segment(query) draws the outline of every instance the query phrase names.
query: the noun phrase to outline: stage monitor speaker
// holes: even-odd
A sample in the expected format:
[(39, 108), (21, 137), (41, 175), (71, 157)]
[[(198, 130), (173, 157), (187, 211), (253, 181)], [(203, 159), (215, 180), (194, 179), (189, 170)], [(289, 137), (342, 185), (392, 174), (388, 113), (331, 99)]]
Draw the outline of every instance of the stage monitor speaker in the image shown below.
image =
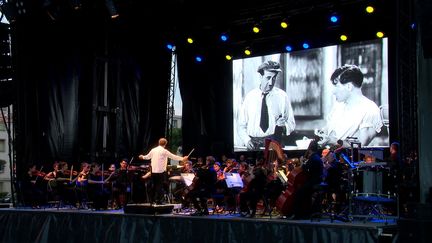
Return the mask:
[(126, 213), (135, 214), (145, 214), (150, 215), (165, 214), (171, 214), (174, 207), (174, 205), (166, 204), (168, 205), (152, 205), (148, 203), (143, 203), (145, 204), (127, 204), (124, 209), (125, 214)]

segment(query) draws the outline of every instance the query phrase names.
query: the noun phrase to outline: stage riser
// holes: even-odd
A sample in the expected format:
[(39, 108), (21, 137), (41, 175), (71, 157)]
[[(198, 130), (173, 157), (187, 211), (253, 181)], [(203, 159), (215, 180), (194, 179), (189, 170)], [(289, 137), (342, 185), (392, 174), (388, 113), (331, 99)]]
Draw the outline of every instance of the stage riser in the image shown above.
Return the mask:
[(147, 204), (129, 204), (125, 206), (124, 211), (125, 213), (132, 214), (145, 214), (149, 215), (164, 214), (171, 214), (174, 207), (173, 205), (155, 205), (155, 206)]
[(360, 243), (379, 242), (379, 232), (386, 230), (383, 223), (382, 228), (372, 225), (345, 223), (324, 223), (305, 221), (292, 221), (280, 219), (246, 219), (238, 217), (208, 216), (199, 217), (171, 215), (147, 215), (83, 211), (71, 212), (58, 211), (6, 210), (0, 210), (0, 242), (35, 242), (46, 243), (59, 242), (63, 243), (70, 242), (90, 243), (99, 242), (109, 243), (114, 242), (165, 242), (169, 243), (182, 242), (194, 243), (210, 242), (214, 243), (239, 242), (294, 242), (298, 243), (315, 242), (325, 243), (342, 242)]

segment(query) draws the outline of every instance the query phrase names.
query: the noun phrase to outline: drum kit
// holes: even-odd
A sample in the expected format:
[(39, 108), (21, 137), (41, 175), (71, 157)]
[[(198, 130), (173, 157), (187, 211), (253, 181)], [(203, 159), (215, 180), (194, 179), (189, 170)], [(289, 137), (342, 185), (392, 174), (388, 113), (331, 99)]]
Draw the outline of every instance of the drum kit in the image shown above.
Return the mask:
[(398, 218), (398, 205), (397, 182), (396, 175), (392, 169), (393, 168), (388, 167), (386, 162), (363, 162), (355, 164), (355, 167), (351, 168), (348, 178), (349, 184), (349, 211), (351, 217), (363, 217), (365, 220), (375, 218), (386, 219), (394, 217)]

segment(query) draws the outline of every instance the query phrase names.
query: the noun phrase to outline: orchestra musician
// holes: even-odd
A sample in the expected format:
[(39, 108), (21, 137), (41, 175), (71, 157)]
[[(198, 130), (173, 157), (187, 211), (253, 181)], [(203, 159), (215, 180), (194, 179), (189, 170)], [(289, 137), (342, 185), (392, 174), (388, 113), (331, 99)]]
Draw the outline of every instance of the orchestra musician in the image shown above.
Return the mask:
[(323, 180), (323, 163), (319, 151), (318, 140), (312, 140), (309, 145), (303, 159), (302, 169), (306, 174), (306, 180), (302, 186), (298, 188), (294, 196), (294, 200), (293, 205), (294, 213), (287, 218), (289, 219), (294, 219), (307, 218), (311, 216), (312, 210), (312, 195), (316, 186), (320, 184)]
[(240, 191), (239, 195), (240, 211), (240, 217), (254, 217), (256, 213), (257, 203), (260, 198), (263, 198), (264, 193), (264, 189), (267, 182), (267, 171), (265, 167), (264, 159), (262, 158), (258, 160), (256, 165), (253, 170), (253, 177), (244, 189), (244, 190)]
[(152, 173), (151, 177), (153, 188), (151, 195), (150, 203), (155, 204), (163, 204), (162, 200), (164, 195), (163, 188), (164, 183), (167, 179), (167, 168), (168, 158), (173, 159), (171, 160), (186, 161), (188, 158), (188, 156), (181, 157), (172, 153), (165, 148), (168, 142), (166, 138), (160, 138), (158, 142), (158, 146), (151, 149), (149, 153), (145, 155), (139, 155), (140, 160), (151, 160), (151, 173)]
[[(173, 194), (174, 198), (182, 204), (182, 208), (188, 208), (190, 204), (190, 200), (186, 200), (185, 194), (187, 194), (188, 189), (189, 189), (187, 185), (183, 176), (179, 175), (180, 176), (174, 176), (170, 177), (171, 184), (172, 183), (176, 183), (175, 186)], [(191, 161), (189, 160), (184, 162), (180, 172), (181, 174), (186, 173), (195, 175), (195, 170)]]
[(23, 195), (24, 205), (33, 207), (33, 209), (38, 208), (43, 204), (43, 191), (41, 186), (43, 178), (45, 175), (45, 173), (41, 171), (43, 167), (38, 171), (35, 164), (29, 164), (28, 170), (24, 176), (21, 184), (21, 188)]
[(120, 162), (120, 168), (116, 171), (112, 177), (113, 181), (114, 179), (112, 186), (113, 194), (115, 205), (114, 209), (120, 209), (124, 207), (126, 205), (127, 201), (127, 190), (129, 186), (128, 173), (128, 164), (129, 166), (127, 159), (123, 158)]
[[(71, 182), (73, 178), (74, 172), (68, 169), (68, 164), (63, 161), (55, 161), (53, 164), (53, 170), (45, 175), (44, 179), (47, 183), (47, 191), (49, 192), (51, 199), (55, 201), (59, 201), (60, 204), (65, 203), (73, 203), (75, 199), (75, 194), (73, 191), (74, 189)], [(69, 171), (68, 175), (65, 173)]]
[(76, 192), (77, 198), (78, 208), (87, 209), (88, 209), (87, 205), (88, 197), (88, 188), (89, 178), (90, 168), (90, 164), (86, 162), (82, 162), (81, 165), (81, 169), (78, 175), (74, 181), (76, 184)]
[(110, 175), (111, 175), (110, 171), (101, 170), (101, 164), (94, 162), (91, 165), (91, 170), (89, 174), (88, 187), (88, 191), (89, 201), (93, 201), (93, 205), (92, 205), (94, 209), (99, 210), (107, 209), (108, 205), (108, 201), (110, 193), (105, 183), (108, 183)]
[(117, 169), (116, 165), (117, 164), (113, 163), (108, 167), (108, 170), (109, 174), (106, 180), (107, 182), (106, 186), (111, 195), (110, 194), (110, 199), (109, 208), (114, 209), (118, 209), (121, 204), (120, 201), (120, 194), (119, 189), (122, 188), (117, 186), (117, 181), (119, 178), (119, 169)]
[[(225, 196), (227, 189), (227, 185), (225, 181), (225, 172), (224, 172), (226, 168), (222, 169), (221, 166), (220, 162), (215, 162), (213, 166), (214, 171), (216, 172), (217, 180), (215, 184), (215, 193), (212, 195), (215, 206), (216, 207), (218, 212), (222, 212), (224, 209), (224, 202)], [(232, 162), (228, 162), (230, 160), (227, 160), (227, 164), (232, 164)]]
[(196, 211), (190, 215), (193, 216), (201, 216), (209, 214), (208, 209), (207, 202), (211, 195), (214, 190), (214, 186), (217, 180), (217, 176), (215, 171), (212, 166), (215, 162), (213, 156), (207, 156), (206, 161), (206, 166), (197, 169), (195, 175), (193, 182), (189, 188), (188, 192), (184, 197), (192, 202)]

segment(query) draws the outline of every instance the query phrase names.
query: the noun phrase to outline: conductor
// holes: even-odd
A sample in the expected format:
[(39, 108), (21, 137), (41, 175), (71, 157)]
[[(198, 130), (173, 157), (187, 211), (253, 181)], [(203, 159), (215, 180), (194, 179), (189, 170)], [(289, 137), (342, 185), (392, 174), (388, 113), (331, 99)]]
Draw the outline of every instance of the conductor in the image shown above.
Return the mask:
[(163, 203), (162, 201), (164, 193), (163, 192), (163, 185), (164, 181), (167, 177), (167, 164), (168, 158), (175, 160), (184, 161), (188, 160), (188, 156), (181, 157), (173, 154), (165, 148), (168, 142), (166, 138), (160, 138), (158, 142), (158, 146), (151, 149), (149, 153), (145, 155), (139, 155), (139, 159), (144, 160), (151, 160), (151, 176), (153, 188), (150, 198), (150, 204), (162, 205)]

